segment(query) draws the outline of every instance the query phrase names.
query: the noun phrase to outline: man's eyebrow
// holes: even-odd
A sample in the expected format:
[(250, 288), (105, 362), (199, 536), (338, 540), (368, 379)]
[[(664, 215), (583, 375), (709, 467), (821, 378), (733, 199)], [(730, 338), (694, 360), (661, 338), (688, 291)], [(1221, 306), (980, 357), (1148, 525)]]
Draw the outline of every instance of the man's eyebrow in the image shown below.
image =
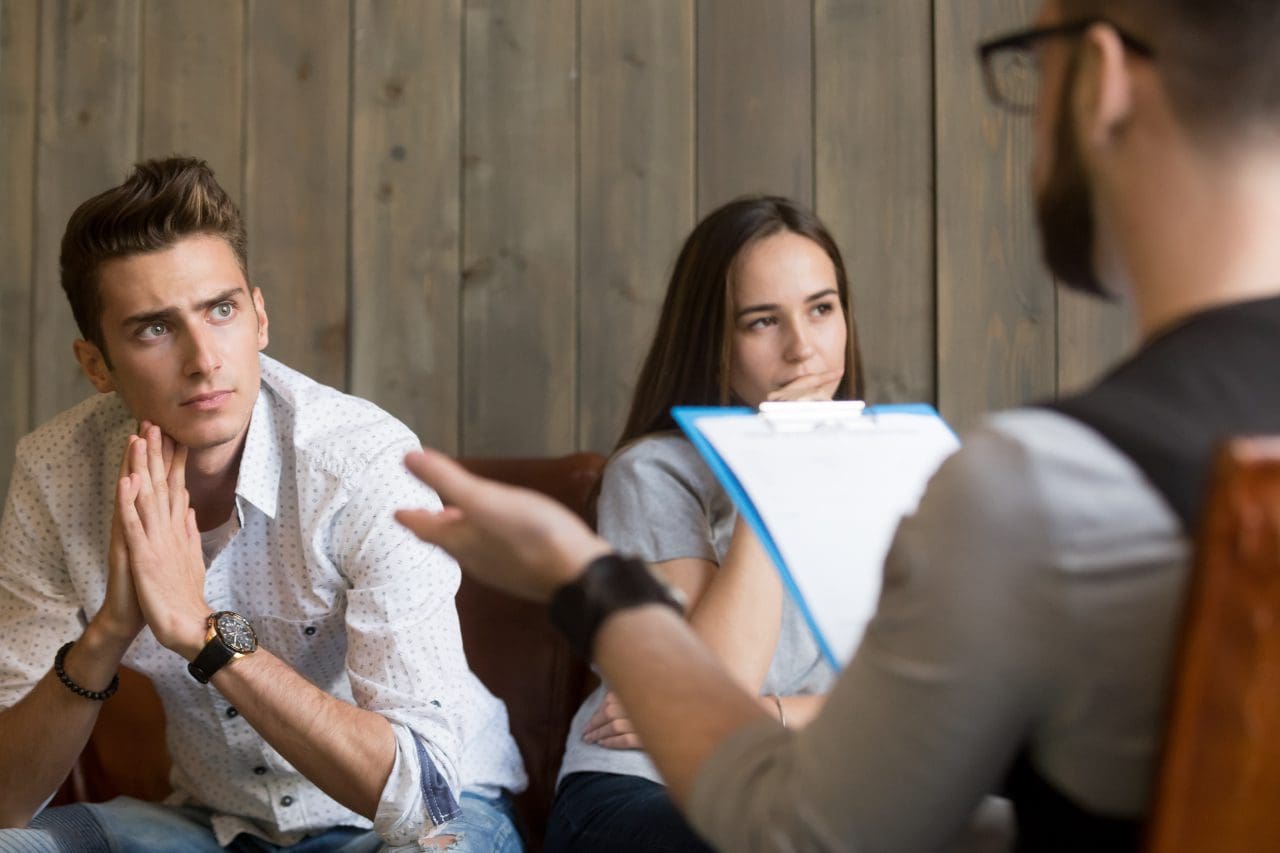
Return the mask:
[[(175, 307), (166, 307), (155, 311), (143, 312), (126, 317), (122, 322), (121, 326), (130, 326), (171, 320), (178, 315), (179, 309)], [(206, 310), (220, 303), (232, 300), (232, 299), (245, 291), (241, 286), (227, 289), (196, 305), (197, 310)]]
[[(735, 319), (740, 318), (748, 314), (776, 310), (780, 307), (774, 303), (763, 304), (749, 306), (738, 311), (734, 315)], [(817, 292), (805, 298), (806, 303), (812, 302), (832, 296), (838, 295), (834, 288), (828, 288)]]

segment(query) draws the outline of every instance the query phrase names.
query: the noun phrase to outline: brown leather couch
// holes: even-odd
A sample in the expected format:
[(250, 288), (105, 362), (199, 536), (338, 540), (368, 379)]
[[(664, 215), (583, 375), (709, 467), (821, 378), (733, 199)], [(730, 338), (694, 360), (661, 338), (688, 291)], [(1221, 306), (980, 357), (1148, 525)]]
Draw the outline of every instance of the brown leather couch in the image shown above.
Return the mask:
[[(573, 713), (594, 686), (594, 676), (550, 627), (544, 607), (515, 599), (463, 576), (457, 599), (465, 649), (472, 668), (491, 691), (506, 702), (514, 736), (522, 754), (529, 777), (529, 788), (517, 798), (517, 807), (529, 850), (540, 850), (562, 752)], [(169, 760), (163, 738), (165, 714), (147, 678), (123, 669), (119, 693), (104, 704), (90, 740), (55, 802), (99, 802), (122, 794), (148, 800), (162, 799), (168, 792)], [(463, 465), (483, 476), (540, 491), (564, 503), (591, 523), (590, 505), (605, 459), (596, 453), (580, 453), (557, 458), (463, 459)]]

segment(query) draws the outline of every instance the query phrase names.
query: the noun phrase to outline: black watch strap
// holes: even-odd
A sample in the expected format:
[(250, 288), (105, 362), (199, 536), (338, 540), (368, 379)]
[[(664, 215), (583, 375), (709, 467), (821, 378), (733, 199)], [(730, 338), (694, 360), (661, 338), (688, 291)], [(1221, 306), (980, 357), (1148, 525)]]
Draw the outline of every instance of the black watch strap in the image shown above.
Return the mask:
[(188, 664), (188, 672), (200, 683), (207, 684), (215, 673), (235, 657), (236, 652), (232, 649), (219, 637), (215, 634), (205, 645), (195, 659)]
[(564, 635), (575, 652), (590, 661), (594, 638), (604, 620), (615, 611), (653, 603), (667, 605), (683, 615), (683, 606), (671, 589), (660, 581), (641, 560), (612, 553), (593, 560), (578, 578), (557, 590), (550, 603), (550, 619), (557, 629)]

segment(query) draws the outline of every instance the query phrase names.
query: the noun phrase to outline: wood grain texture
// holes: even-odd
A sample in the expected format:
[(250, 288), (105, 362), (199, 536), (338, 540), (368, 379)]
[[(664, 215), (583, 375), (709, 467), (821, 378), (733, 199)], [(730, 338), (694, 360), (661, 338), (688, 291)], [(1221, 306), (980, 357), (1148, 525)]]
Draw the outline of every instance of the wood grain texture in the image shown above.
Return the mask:
[(209, 3), (175, 3), (168, 0), (147, 0), (144, 10), (143, 35), (141, 156), (150, 158), (182, 154), (205, 159), (213, 169), (220, 184), (238, 204), (241, 199), (243, 175), (244, 5), (239, 2)]
[(109, 3), (63, 0), (41, 4), (39, 123), (35, 163), (37, 184), (36, 221), (33, 416), (37, 425), (94, 392), (72, 356), (72, 341), (80, 337), (60, 285), (58, 265), (60, 243), (69, 216), (81, 202), (123, 180), (136, 158), (138, 148), (140, 7), (137, 0), (117, 0)]
[(699, 0), (697, 7), (697, 208), (700, 216), (738, 195), (764, 192), (788, 196), (805, 205), (813, 205), (813, 121), (812, 4), (774, 0)]
[(870, 400), (877, 402), (935, 401), (935, 362), (932, 0), (817, 0), (815, 11), (815, 82), (816, 208), (841, 248), (850, 282)]
[(245, 211), (248, 221), (250, 282), (262, 288), (271, 322), (269, 354), (320, 382), (341, 388), (346, 387), (348, 328), (348, 242), (349, 4), (340, 0), (253, 0), (249, 6), (247, 131)]
[(531, 455), (564, 453), (575, 447), (577, 338), (576, 273), (577, 188), (576, 101), (576, 3), (566, 0), (530, 4), (516, 0), (467, 0), (465, 16), (464, 118), (463, 383), (462, 446), (466, 455)]
[(1056, 384), (1056, 324), (1053, 286), (1040, 261), (1038, 238), (1033, 224), (1030, 180), (1031, 124), (1029, 117), (1010, 114), (987, 102), (973, 45), (986, 36), (1026, 24), (1037, 10), (1031, 0), (993, 0), (978, 6), (968, 0), (938, 0), (935, 6), (936, 59), (937, 203), (938, 397), (942, 414), (956, 427), (972, 425), (983, 413), (1054, 395)]
[(1057, 291), (1058, 357), (1058, 395), (1063, 396), (1084, 389), (1137, 347), (1137, 335), (1130, 307), (1089, 297), (1059, 286)]
[(987, 106), (972, 45), (981, 37), (1031, 20), (1033, 0), (555, 0), (541, 5), (504, 0), (232, 0), (222, 3), (174, 3), (161, 0), (0, 0), (4, 253), (0, 449), (6, 467), (15, 437), (91, 393), (68, 350), (76, 332), (57, 279), (58, 244), (73, 206), (123, 178), (136, 158), (186, 150), (209, 159), (250, 222), (250, 277), (264, 288), (272, 323), (271, 354), (321, 380), (371, 397), (409, 422), (430, 444), (472, 454), (530, 455), (609, 448), (620, 423), (678, 243), (702, 212), (744, 191), (778, 191), (815, 205), (847, 255), (873, 399), (934, 399), (961, 427), (987, 410), (1077, 389), (1125, 351), (1132, 341), (1119, 314), (1049, 290), (1030, 213), (1030, 123)]
[(582, 214), (579, 233), (580, 329), (578, 426), (580, 447), (606, 452), (612, 449), (621, 431), (643, 356), (648, 349), (675, 255), (694, 221), (694, 70), (692, 6), (680, 3), (626, 0), (594, 0), (581, 7), (582, 40), (580, 190)]
[(0, 352), (0, 500), (6, 495), (17, 440), (31, 428), (31, 317), (33, 301), (33, 209), (37, 82), (38, 7), (23, 0), (0, 0), (0, 270)]
[(377, 2), (362, 0), (355, 5), (355, 63), (353, 69), (351, 391), (374, 401), (406, 422), (425, 443), (452, 453), (458, 451), (458, 370), (461, 188), (461, 0), (426, 4), (412, 0)]

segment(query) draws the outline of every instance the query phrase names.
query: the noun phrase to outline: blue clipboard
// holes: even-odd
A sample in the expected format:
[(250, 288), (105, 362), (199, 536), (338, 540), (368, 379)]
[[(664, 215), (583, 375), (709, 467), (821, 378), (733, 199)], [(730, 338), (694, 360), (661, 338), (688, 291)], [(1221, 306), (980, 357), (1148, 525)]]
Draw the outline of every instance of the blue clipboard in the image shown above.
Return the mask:
[[(673, 418), (697, 450), (731, 499), (741, 516), (746, 520), (780, 573), (785, 588), (801, 612), (821, 652), (834, 669), (840, 670), (842, 665), (786, 562), (773, 535), (766, 525), (759, 510), (737, 475), (697, 424), (702, 419), (736, 416), (762, 417), (754, 409), (743, 407), (674, 407), (672, 411)], [(885, 404), (866, 408), (860, 416), (873, 418), (878, 414), (899, 414), (922, 415), (942, 421), (935, 408), (927, 404)]]

